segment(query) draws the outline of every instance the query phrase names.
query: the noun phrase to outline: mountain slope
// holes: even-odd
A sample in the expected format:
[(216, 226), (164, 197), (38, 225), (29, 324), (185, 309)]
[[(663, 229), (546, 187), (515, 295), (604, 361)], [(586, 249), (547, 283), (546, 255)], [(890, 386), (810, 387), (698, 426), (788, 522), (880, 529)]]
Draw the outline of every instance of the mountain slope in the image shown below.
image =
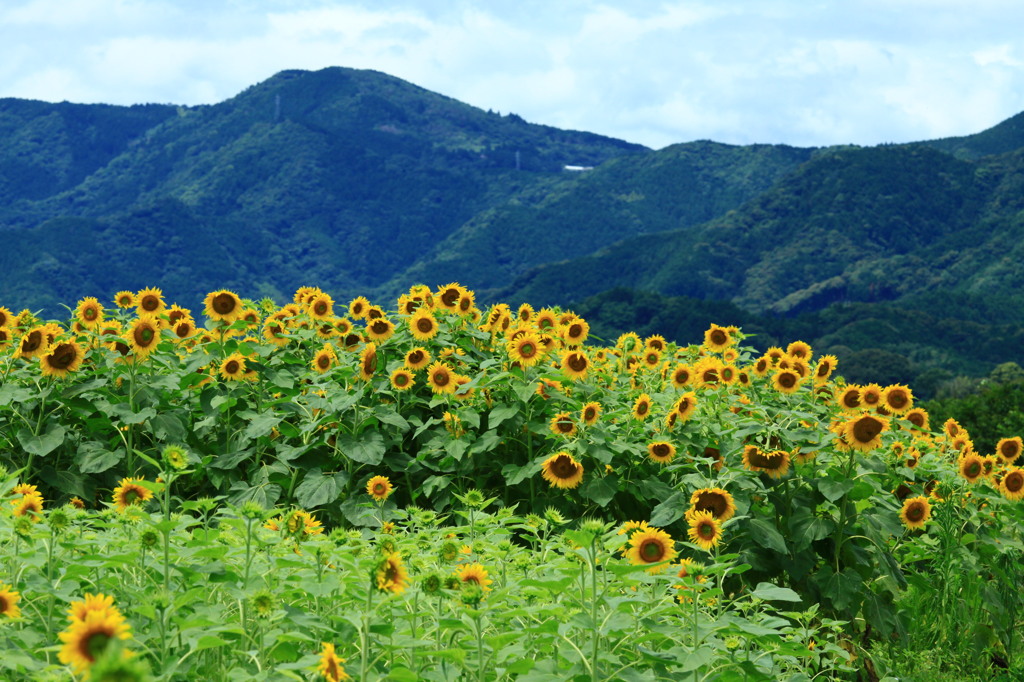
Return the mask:
[(989, 286), (1012, 287), (1024, 281), (1013, 257), (1022, 247), (1021, 185), (1024, 151), (972, 164), (922, 145), (833, 150), (819, 154), (768, 191), (738, 209), (692, 230), (677, 230), (630, 239), (581, 259), (542, 266), (512, 284), (500, 294), (513, 300), (528, 299), (539, 304), (577, 300), (613, 286), (626, 286), (677, 295), (733, 301), (747, 309), (785, 313), (824, 308), (832, 302), (896, 300), (927, 289), (946, 288), (976, 293)]
[[(643, 147), (596, 135), (528, 124), (517, 116), (488, 113), (380, 73), (336, 68), (315, 72), (285, 71), (225, 102), (211, 106), (167, 110), (130, 143), (73, 178), (0, 213), (8, 270), (0, 293), (14, 305), (44, 307), (67, 301), (66, 281), (78, 282), (77, 294), (111, 295), (116, 289), (160, 285), (171, 298), (196, 301), (206, 291), (236, 282), (244, 290), (286, 299), (297, 286), (313, 280), (328, 290), (366, 292), (417, 260), (473, 216), (523, 190), (562, 179), (564, 164), (597, 164), (617, 156), (645, 151)], [(102, 244), (105, 272), (99, 273), (78, 262)], [(41, 111), (32, 124), (48, 117), (44, 103), (33, 103)], [(204, 265), (212, 256), (220, 265), (220, 273)], [(67, 247), (72, 243), (94, 246), (85, 252)], [(9, 177), (18, 169), (11, 162), (1, 170)], [(113, 287), (106, 276), (115, 272), (122, 278)]]

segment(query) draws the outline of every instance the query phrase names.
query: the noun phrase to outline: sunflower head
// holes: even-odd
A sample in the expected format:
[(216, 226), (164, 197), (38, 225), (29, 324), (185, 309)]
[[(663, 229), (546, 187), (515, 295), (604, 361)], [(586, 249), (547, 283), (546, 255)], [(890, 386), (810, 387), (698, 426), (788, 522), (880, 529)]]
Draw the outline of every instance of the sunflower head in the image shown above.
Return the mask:
[(645, 420), (650, 416), (652, 405), (651, 397), (647, 393), (642, 393), (634, 402), (632, 410), (632, 415), (634, 419), (641, 421)]
[(581, 419), (587, 426), (595, 424), (598, 420), (600, 416), (602, 408), (600, 403), (596, 402), (589, 402), (582, 407), (581, 414)]
[(384, 555), (379, 562), (375, 573), (377, 589), (398, 594), (406, 589), (408, 582), (408, 574), (402, 562), (401, 556), (396, 552), (389, 552)]
[(673, 444), (666, 441), (655, 441), (648, 444), (647, 449), (649, 458), (654, 461), (663, 464), (670, 463), (674, 458), (676, 454), (676, 448)]
[(765, 452), (755, 445), (748, 445), (744, 447), (743, 456), (744, 469), (767, 474), (770, 478), (780, 478), (787, 473), (790, 465), (790, 455), (788, 451), (780, 450)]
[(843, 431), (844, 441), (852, 448), (863, 451), (873, 450), (881, 445), (881, 434), (889, 429), (889, 421), (885, 417), (869, 414), (864, 414), (849, 420), (843, 424)]
[(20, 600), (20, 593), (13, 589), (12, 585), (0, 583), (0, 617), (14, 619), (20, 617), (20, 610), (18, 603)]
[(1020, 456), (1022, 452), (1022, 438), (1018, 436), (1019, 437), (1003, 438), (999, 440), (996, 446), (996, 453), (1004, 463), (1012, 465)]
[(921, 496), (909, 497), (904, 500), (902, 508), (900, 512), (900, 519), (908, 529), (919, 529), (924, 527), (930, 517), (931, 511), (931, 505), (927, 497)]
[(340, 657), (336, 654), (334, 643), (322, 642), (322, 649), (320, 655), (320, 661), (317, 672), (324, 677), (327, 682), (341, 682), (352, 678), (346, 673), (343, 664), (347, 660)]
[(709, 511), (695, 511), (688, 516), (689, 527), (688, 534), (691, 541), (703, 549), (710, 551), (721, 541), (721, 522)]
[(204, 300), (205, 307), (204, 312), (209, 319), (224, 322), (230, 324), (239, 317), (243, 309), (242, 301), (236, 294), (227, 290), (220, 290), (208, 293)]
[(567, 451), (560, 451), (550, 457), (541, 464), (543, 478), (549, 482), (551, 486), (565, 489), (576, 488), (582, 480), (585, 468), (578, 462)]
[(560, 412), (555, 415), (549, 423), (549, 427), (552, 433), (556, 435), (568, 438), (576, 434), (577, 430), (576, 424), (569, 412)]
[(677, 555), (673, 538), (666, 532), (657, 528), (646, 526), (633, 532), (629, 539), (625, 557), (634, 565), (652, 565), (646, 571), (651, 574), (656, 574), (665, 570), (667, 563), (673, 560)]
[(695, 491), (692, 495), (690, 500), (691, 508), (698, 512), (710, 512), (715, 518), (724, 523), (735, 515), (736, 507), (733, 497), (729, 492), (721, 488), (703, 488)]
[(371, 478), (366, 485), (366, 491), (376, 502), (383, 502), (390, 496), (394, 489), (388, 477), (378, 475)]

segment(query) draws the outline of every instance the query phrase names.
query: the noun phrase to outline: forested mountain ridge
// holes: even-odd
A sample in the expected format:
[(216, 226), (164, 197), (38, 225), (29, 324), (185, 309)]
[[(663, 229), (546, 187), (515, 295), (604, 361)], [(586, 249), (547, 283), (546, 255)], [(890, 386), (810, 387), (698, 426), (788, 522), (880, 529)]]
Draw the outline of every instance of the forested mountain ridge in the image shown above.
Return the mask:
[[(878, 344), (917, 363), (914, 376), (931, 366), (969, 372), (964, 327), (990, 334), (976, 372), (987, 372), (1024, 323), (1024, 113), (974, 135), (902, 145), (808, 149), (777, 145), (728, 145), (702, 140), (652, 150), (613, 138), (528, 123), (515, 114), (484, 111), (379, 72), (332, 68), (314, 72), (284, 71), (219, 104), (189, 107), (157, 103), (124, 107), (0, 99), (0, 305), (57, 315), (84, 295), (109, 299), (116, 290), (160, 286), (168, 298), (194, 308), (206, 292), (227, 286), (248, 297), (286, 300), (297, 286), (315, 282), (340, 300), (360, 294), (387, 300), (414, 283), (459, 281), (478, 292), (478, 299), (585, 307), (600, 318), (602, 292), (615, 287), (654, 292), (678, 311), (679, 301), (718, 301), (721, 309), (739, 310), (766, 335), (790, 336), (807, 326), (821, 343), (860, 352), (871, 339), (860, 320), (874, 320), (917, 340), (912, 348)], [(915, 324), (947, 329), (944, 348), (929, 344)]]

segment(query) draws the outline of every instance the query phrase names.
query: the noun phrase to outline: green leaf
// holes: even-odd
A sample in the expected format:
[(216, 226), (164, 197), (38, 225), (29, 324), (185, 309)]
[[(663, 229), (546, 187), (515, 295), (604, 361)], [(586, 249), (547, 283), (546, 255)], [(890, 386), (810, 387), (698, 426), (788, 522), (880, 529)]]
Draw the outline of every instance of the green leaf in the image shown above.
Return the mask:
[(832, 532), (834, 524), (830, 520), (819, 517), (809, 510), (804, 509), (794, 513), (790, 520), (789, 525), (791, 536), (798, 541), (798, 546), (804, 547), (815, 541), (828, 537)]
[(180, 418), (175, 414), (166, 412), (158, 414), (151, 419), (150, 424), (155, 436), (160, 440), (166, 442), (179, 442), (184, 441), (188, 433)]
[(147, 407), (137, 412), (133, 412), (129, 403), (119, 403), (111, 406), (111, 414), (119, 420), (123, 424), (140, 424), (149, 419), (151, 419), (157, 415), (156, 410), (151, 407)]
[(90, 474), (101, 473), (108, 470), (120, 462), (124, 458), (123, 450), (111, 450), (103, 444), (96, 442), (87, 442), (78, 447), (75, 456), (75, 462), (82, 473)]
[(409, 422), (396, 411), (393, 407), (382, 405), (377, 407), (373, 410), (373, 414), (380, 422), (394, 426), (403, 432), (410, 428)]
[(17, 437), (19, 442), (26, 453), (40, 457), (44, 457), (63, 444), (67, 432), (61, 424), (51, 424), (43, 434), (35, 437), (26, 427), (19, 430)]
[(295, 491), (296, 502), (302, 507), (307, 509), (317, 507), (337, 500), (348, 481), (348, 475), (343, 472), (331, 474), (323, 474), (319, 468), (313, 468), (307, 472)]
[(798, 602), (802, 601), (801, 596), (791, 589), (777, 586), (773, 584), (761, 581), (751, 593), (751, 596), (766, 601), (779, 601)]
[(854, 481), (848, 479), (840, 480), (835, 480), (826, 478), (818, 481), (818, 489), (825, 498), (831, 502), (834, 502), (839, 499), (854, 487)]
[(617, 488), (610, 483), (607, 478), (597, 477), (591, 477), (582, 487), (581, 494), (602, 507), (606, 506), (613, 498), (617, 492)]
[(270, 434), (273, 428), (277, 426), (282, 420), (281, 416), (273, 412), (263, 412), (256, 415), (248, 419), (248, 423), (245, 430), (245, 434), (250, 438), (257, 438)]
[(520, 406), (515, 404), (509, 405), (499, 405), (491, 409), (488, 421), (489, 428), (495, 428), (503, 422), (515, 416), (520, 413)]
[(365, 432), (357, 436), (349, 434), (340, 434), (337, 439), (337, 447), (347, 457), (357, 462), (370, 465), (378, 465), (382, 460), (386, 450), (383, 436), (378, 432)]
[(752, 519), (749, 523), (750, 535), (755, 542), (763, 547), (785, 554), (789, 552), (784, 539), (774, 525), (764, 519)]
[(677, 491), (659, 504), (652, 510), (649, 523), (653, 526), (660, 527), (664, 527), (676, 521), (685, 515), (686, 507), (684, 503), (685, 497), (684, 493)]

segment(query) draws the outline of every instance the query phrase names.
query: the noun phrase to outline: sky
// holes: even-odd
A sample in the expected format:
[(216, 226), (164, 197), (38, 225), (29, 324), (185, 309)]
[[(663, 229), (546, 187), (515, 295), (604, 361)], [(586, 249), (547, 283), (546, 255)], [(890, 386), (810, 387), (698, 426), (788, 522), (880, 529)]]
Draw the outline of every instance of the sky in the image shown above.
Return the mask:
[(733, 144), (780, 143), (802, 146), (896, 143), (976, 133), (1024, 110), (1024, 2), (1018, 0), (687, 0), (683, 1), (489, 0), (0, 0), (0, 96), (70, 102), (210, 104), (222, 101), (280, 71), (341, 66), (382, 71), (480, 108), (518, 114), (530, 122), (604, 134), (655, 148), (704, 138)]

